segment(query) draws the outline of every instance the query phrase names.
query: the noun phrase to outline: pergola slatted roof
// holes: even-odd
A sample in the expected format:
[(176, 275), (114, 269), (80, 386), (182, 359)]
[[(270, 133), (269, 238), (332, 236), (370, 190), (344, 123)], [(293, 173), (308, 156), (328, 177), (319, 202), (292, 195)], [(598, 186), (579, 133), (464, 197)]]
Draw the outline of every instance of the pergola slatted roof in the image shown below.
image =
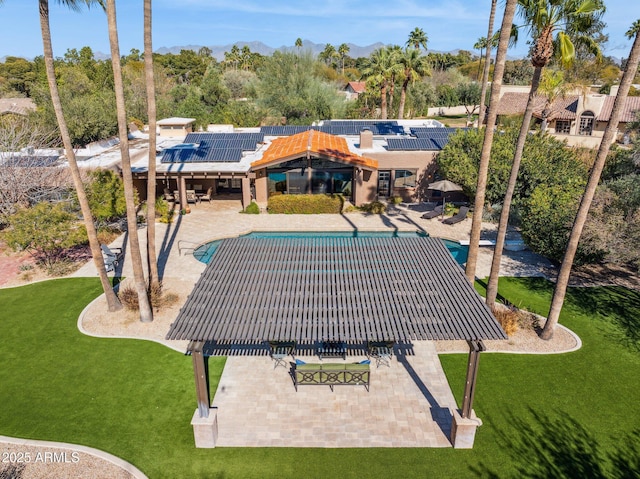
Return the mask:
[(243, 237), (223, 240), (167, 334), (167, 339), (245, 343), (273, 340), (295, 340), (301, 343), (332, 340), (353, 343), (371, 340), (392, 340), (400, 342), (425, 339), (463, 339), (468, 340), (507, 339), (504, 333), (481, 298), (466, 279), (462, 270), (439, 239), (419, 237), (411, 238), (352, 237), (258, 238)]

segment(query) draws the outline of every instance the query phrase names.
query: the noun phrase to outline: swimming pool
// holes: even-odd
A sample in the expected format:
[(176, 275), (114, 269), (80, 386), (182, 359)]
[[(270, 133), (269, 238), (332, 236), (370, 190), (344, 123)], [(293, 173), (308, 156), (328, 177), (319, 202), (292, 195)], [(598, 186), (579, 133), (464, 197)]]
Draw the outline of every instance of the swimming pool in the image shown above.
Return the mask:
[[(337, 237), (381, 237), (385, 238), (392, 237), (428, 237), (429, 235), (422, 231), (409, 232), (401, 231), (351, 231), (341, 232), (251, 232), (241, 237), (262, 238), (275, 238), (318, 237), (336, 238)], [(222, 240), (216, 240), (204, 244), (196, 248), (193, 253), (194, 257), (203, 263), (208, 264)], [(441, 239), (455, 260), (462, 265), (467, 261), (468, 250), (468, 246), (461, 245), (457, 242), (445, 239)]]

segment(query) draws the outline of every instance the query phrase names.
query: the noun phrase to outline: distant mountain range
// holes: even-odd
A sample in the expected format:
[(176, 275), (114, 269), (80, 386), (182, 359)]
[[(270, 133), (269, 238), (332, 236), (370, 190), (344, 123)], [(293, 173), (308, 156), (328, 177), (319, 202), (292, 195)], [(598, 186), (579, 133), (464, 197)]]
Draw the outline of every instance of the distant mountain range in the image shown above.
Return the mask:
[[(248, 46), (252, 52), (267, 56), (272, 55), (276, 50), (283, 51), (297, 51), (297, 47), (293, 46), (282, 46), (275, 48), (267, 45), (259, 41), (254, 41), (248, 42), (240, 41), (231, 44), (223, 45), (210, 45), (206, 46), (212, 51), (212, 56), (219, 61), (224, 60), (224, 53), (230, 51), (233, 46), (237, 45), (241, 50), (244, 46)], [(386, 46), (381, 41), (373, 44), (365, 46), (361, 46), (351, 43), (347, 43), (350, 49), (348, 55), (353, 58), (364, 57), (368, 57), (374, 50)], [(156, 50), (156, 53), (163, 54), (171, 53), (178, 54), (182, 50), (189, 50), (198, 51), (204, 45), (185, 45), (183, 46), (161, 47)], [(326, 43), (318, 44), (305, 39), (302, 43), (302, 51), (311, 51), (313, 55), (317, 55), (324, 50)], [(95, 50), (94, 57), (98, 60), (104, 60), (110, 58), (110, 55)], [(447, 53), (456, 54), (461, 50), (457, 49), (446, 51), (429, 50), (430, 53)], [(0, 63), (5, 61), (6, 57), (0, 57)], [(518, 58), (508, 56), (507, 59), (513, 60)], [(334, 47), (337, 49), (339, 45), (335, 43)], [(474, 55), (478, 52), (472, 52)]]
[[(296, 51), (298, 47), (292, 46), (282, 46), (275, 48), (258, 41), (246, 42), (240, 41), (232, 44), (222, 45), (208, 45), (212, 52), (212, 56), (219, 61), (224, 60), (224, 53), (229, 52), (234, 45), (241, 49), (245, 46), (248, 46), (252, 52), (267, 56), (272, 55), (276, 50), (283, 51)], [(347, 44), (350, 49), (348, 55), (353, 58), (364, 57), (369, 56), (375, 49), (386, 46), (383, 43), (380, 42), (365, 46), (360, 46), (350, 43)], [(170, 53), (177, 54), (182, 50), (191, 50), (198, 51), (203, 45), (186, 45), (184, 46), (163, 47), (156, 50), (157, 53), (164, 54)], [(324, 50), (326, 44), (319, 44), (306, 40), (302, 41), (302, 51), (311, 51), (315, 56)], [(339, 45), (333, 45), (336, 49)]]

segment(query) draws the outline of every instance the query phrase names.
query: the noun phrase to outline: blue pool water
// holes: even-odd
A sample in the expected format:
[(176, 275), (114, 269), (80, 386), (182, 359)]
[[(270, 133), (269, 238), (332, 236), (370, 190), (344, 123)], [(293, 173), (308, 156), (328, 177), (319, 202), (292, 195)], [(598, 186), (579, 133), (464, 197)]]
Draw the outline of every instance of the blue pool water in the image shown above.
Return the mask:
[[(273, 238), (318, 237), (428, 237), (427, 233), (419, 231), (413, 232), (402, 232), (398, 231), (388, 232), (361, 232), (356, 231), (352, 232), (253, 232), (242, 236), (256, 238)], [(208, 264), (222, 240), (216, 240), (202, 245), (195, 249), (193, 254), (196, 259), (206, 264)], [(468, 250), (468, 246), (464, 246), (454, 241), (443, 239), (442, 241), (448, 249), (455, 260), (462, 265), (467, 261)]]

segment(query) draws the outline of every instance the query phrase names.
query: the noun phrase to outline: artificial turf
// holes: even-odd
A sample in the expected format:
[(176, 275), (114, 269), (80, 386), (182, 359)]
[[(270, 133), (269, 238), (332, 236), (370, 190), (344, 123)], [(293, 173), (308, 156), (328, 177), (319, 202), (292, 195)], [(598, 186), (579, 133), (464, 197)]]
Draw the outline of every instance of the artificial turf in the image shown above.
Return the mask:
[[(150, 341), (90, 338), (79, 333), (75, 324), (83, 307), (101, 292), (97, 279), (63, 279), (0, 291), (0, 434), (12, 436), (77, 443), (99, 448), (128, 460), (152, 478), (171, 477), (208, 478), (445, 477), (638, 477), (640, 451), (640, 326), (640, 294), (621, 288), (571, 288), (560, 321), (581, 336), (584, 348), (576, 352), (558, 355), (482, 354), (475, 408), (485, 425), (478, 429), (474, 450), (432, 449), (328, 449), (286, 448), (221, 448), (200, 451), (194, 447), (190, 420), (196, 406), (191, 359)], [(512, 302), (542, 314), (546, 314), (553, 285), (538, 279), (501, 279), (500, 293)], [(444, 355), (440, 358), (460, 402), (467, 355)], [(209, 366), (214, 391), (224, 359), (212, 359)]]

